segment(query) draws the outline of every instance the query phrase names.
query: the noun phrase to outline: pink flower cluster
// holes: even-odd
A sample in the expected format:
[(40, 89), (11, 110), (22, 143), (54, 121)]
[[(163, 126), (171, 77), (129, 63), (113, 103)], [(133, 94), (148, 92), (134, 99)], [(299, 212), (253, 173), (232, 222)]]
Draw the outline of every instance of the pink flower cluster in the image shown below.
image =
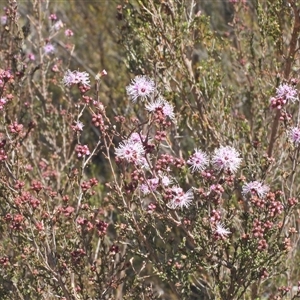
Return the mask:
[(3, 87), (5, 83), (6, 83), (14, 78), (14, 77), (11, 71), (9, 70), (1, 70), (0, 68), (0, 87)]
[(298, 100), (298, 92), (294, 87), (287, 84), (281, 84), (276, 90), (276, 95), (270, 99), (271, 108), (281, 110), (289, 101), (294, 102), (297, 100)]
[(213, 232), (215, 239), (226, 239), (231, 232), (227, 229), (223, 223), (221, 223), (221, 215), (220, 211), (213, 209), (210, 214), (210, 218), (209, 218), (212, 228), (213, 228)]
[(148, 112), (149, 110), (149, 113), (153, 113), (159, 111), (161, 111), (163, 118), (163, 119), (168, 118), (173, 121), (175, 120), (175, 116), (174, 109), (173, 105), (160, 96), (157, 99), (153, 100), (147, 104), (146, 105), (145, 107)]
[(115, 149), (116, 156), (119, 160), (123, 160), (132, 163), (142, 165), (145, 163), (144, 159), (145, 151), (142, 143), (140, 142), (135, 142), (129, 139), (120, 143), (119, 147)]
[(244, 196), (248, 194), (252, 195), (256, 195), (260, 198), (264, 198), (269, 191), (270, 189), (268, 186), (258, 181), (253, 181), (246, 184), (242, 187), (242, 193)]
[(188, 208), (191, 204), (194, 198), (193, 191), (192, 189), (191, 189), (186, 192), (184, 192), (182, 188), (177, 186), (173, 186), (170, 190), (172, 196), (170, 202), (168, 203), (168, 207), (172, 209), (181, 208), (181, 209), (185, 207)]
[(228, 146), (221, 146), (221, 147), (217, 149), (214, 151), (214, 155), (212, 157), (212, 163), (215, 169), (219, 170), (219, 171), (223, 170), (224, 171), (230, 171), (231, 173), (235, 173), (239, 167), (241, 163), (242, 160), (239, 153), (235, 148)]
[[(236, 172), (240, 166), (242, 160), (238, 151), (234, 148), (230, 146), (222, 146), (214, 150), (213, 156), (212, 154), (211, 162), (215, 170), (220, 171), (228, 171), (232, 173)], [(202, 171), (209, 165), (209, 158), (207, 154), (201, 150), (195, 149), (194, 154), (187, 160), (187, 164), (189, 164), (192, 171), (192, 173)]]
[(90, 151), (87, 145), (80, 145), (78, 144), (75, 149), (76, 153), (77, 153), (77, 157), (80, 158), (85, 156), (89, 156), (90, 155)]
[(8, 126), (9, 129), (11, 133), (19, 134), (21, 133), (23, 129), (23, 125), (21, 124), (16, 123), (18, 122), (13, 122), (12, 124)]
[(67, 71), (62, 81), (65, 86), (70, 86), (79, 84), (85, 87), (89, 87), (90, 86), (90, 82), (89, 75), (87, 72), (74, 71), (68, 70)]
[(155, 93), (156, 89), (155, 84), (153, 80), (146, 76), (136, 76), (132, 81), (132, 83), (126, 87), (127, 94), (134, 103), (140, 98), (142, 102), (146, 99), (151, 100), (146, 104), (145, 108), (150, 114), (158, 113), (157, 117), (162, 123), (166, 119), (175, 120), (175, 116), (174, 109), (173, 105), (167, 101), (160, 95), (155, 98)]
[(147, 179), (145, 183), (141, 184), (139, 188), (143, 195), (146, 195), (150, 193), (155, 191), (159, 185), (160, 178), (151, 178), (151, 179)]
[[(266, 211), (268, 212), (268, 216), (272, 218), (275, 217), (279, 215), (283, 212), (284, 208), (284, 207), (281, 200), (280, 199), (281, 193), (280, 191), (274, 192), (276, 193), (269, 192), (265, 195), (266, 194), (262, 194), (260, 198), (255, 191), (252, 195), (250, 199), (250, 201), (254, 207), (260, 210), (261, 211)], [(294, 202), (290, 204), (294, 205)]]
[(65, 35), (68, 37), (70, 37), (74, 35), (73, 31), (69, 29), (66, 29), (65, 31)]
[(0, 111), (2, 111), (3, 110), (5, 105), (7, 102), (6, 98), (0, 98)]

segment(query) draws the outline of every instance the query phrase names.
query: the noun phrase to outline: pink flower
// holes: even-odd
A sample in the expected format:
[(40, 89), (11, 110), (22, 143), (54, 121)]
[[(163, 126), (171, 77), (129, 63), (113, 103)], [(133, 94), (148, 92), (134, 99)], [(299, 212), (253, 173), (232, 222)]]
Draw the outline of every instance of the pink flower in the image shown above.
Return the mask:
[(172, 104), (171, 104), (162, 97), (161, 96), (156, 99), (150, 102), (145, 106), (146, 110), (152, 113), (159, 109), (163, 112), (162, 113), (165, 117), (169, 117), (172, 120), (176, 119), (175, 118), (174, 108)]
[(80, 83), (85, 86), (89, 86), (90, 85), (89, 74), (86, 72), (82, 72), (76, 71), (75, 74), (76, 80), (77, 80), (79, 84)]
[(59, 69), (57, 65), (55, 64), (54, 64), (51, 69), (53, 72), (59, 72)]
[(68, 37), (70, 37), (74, 35), (73, 31), (69, 29), (66, 29), (65, 31), (65, 35)]
[(78, 121), (77, 122), (76, 120), (75, 125), (71, 125), (71, 128), (75, 131), (80, 132), (78, 131), (82, 131), (84, 126), (82, 122)]
[(132, 83), (128, 86), (126, 88), (127, 93), (130, 97), (133, 102), (137, 102), (135, 101), (140, 97), (142, 101), (146, 98), (150, 97), (155, 90), (155, 86), (154, 81), (146, 76), (136, 76), (132, 81)]
[(151, 113), (155, 112), (158, 109), (163, 107), (163, 103), (165, 100), (161, 97), (156, 98), (158, 99), (153, 100), (150, 102), (146, 104), (145, 109)]
[(294, 101), (298, 100), (298, 93), (296, 89), (292, 86), (286, 84), (282, 84), (276, 89), (276, 93), (275, 97), (271, 97), (270, 101), (271, 107), (271, 108), (281, 110), (287, 103), (289, 101), (296, 102)]
[(294, 144), (298, 146), (300, 143), (300, 128), (296, 127), (292, 127), (289, 131), (288, 134), (291, 140)]
[(3, 110), (4, 107), (7, 102), (7, 99), (5, 98), (0, 98), (0, 111)]
[(175, 118), (174, 110), (174, 106), (165, 100), (163, 103), (162, 110), (163, 113), (165, 117), (169, 117), (172, 120), (176, 119)]
[(222, 223), (218, 222), (219, 223), (216, 223), (215, 233), (216, 235), (221, 237), (222, 238), (226, 238), (231, 232), (225, 228), (225, 227)]
[(173, 183), (173, 182), (172, 178), (171, 178), (166, 175), (161, 174), (160, 176), (161, 182), (164, 187), (166, 187)]
[(68, 70), (67, 71), (62, 81), (64, 85), (69, 86), (70, 86), (78, 84), (82, 84), (84, 86), (90, 86), (90, 82), (89, 75), (87, 72), (72, 71)]
[(53, 21), (53, 20), (57, 20), (57, 18), (56, 14), (51, 14), (49, 17), (49, 19)]
[(155, 191), (157, 188), (159, 184), (159, 178), (154, 178), (146, 180), (146, 182), (140, 185), (140, 190), (142, 193), (142, 194), (146, 195), (150, 193)]
[(239, 152), (234, 148), (229, 146), (221, 146), (221, 147), (215, 150), (212, 158), (212, 162), (216, 170), (228, 170), (232, 173), (236, 172), (240, 165), (242, 160), (239, 156)]
[(35, 59), (35, 55), (31, 53), (29, 54), (28, 55), (29, 60), (34, 61)]
[(260, 198), (264, 198), (269, 191), (270, 189), (268, 186), (258, 181), (253, 181), (246, 184), (242, 187), (242, 193), (244, 196), (248, 194), (252, 194), (256, 195)]
[(0, 162), (6, 160), (8, 157), (6, 153), (3, 149), (0, 149)]
[(207, 154), (201, 150), (195, 149), (195, 151), (193, 155), (187, 160), (187, 164), (191, 165), (190, 167), (192, 170), (192, 172), (198, 171), (202, 171), (205, 169), (209, 162)]
[(139, 166), (144, 169), (149, 170), (150, 170), (151, 167), (149, 163), (149, 158), (148, 161), (144, 155), (142, 158), (141, 156), (141, 159), (135, 162), (135, 165)]
[(107, 76), (108, 73), (107, 72), (104, 68), (101, 72), (99, 71), (95, 77), (95, 79), (99, 81), (101, 78), (101, 77), (106, 76)]
[(62, 21), (61, 20), (57, 21), (53, 26), (53, 28), (55, 31), (59, 31), (62, 27), (63, 29), (63, 25), (64, 26)]
[(44, 51), (46, 54), (50, 54), (54, 53), (55, 49), (55, 47), (51, 44), (49, 43), (44, 46)]
[(11, 133), (15, 133), (17, 134), (21, 133), (23, 129), (23, 125), (21, 124), (16, 123), (18, 122), (13, 122), (12, 124), (8, 126)]
[(33, 167), (32, 166), (28, 164), (28, 165), (25, 166), (25, 170), (30, 171), (34, 170), (33, 169)]
[(281, 84), (276, 90), (276, 98), (280, 98), (289, 101), (290, 99), (293, 103), (296, 100), (298, 100), (298, 94), (297, 90), (293, 87), (286, 84)]
[[(128, 143), (136, 144), (140, 144), (140, 145), (144, 150), (143, 141), (147, 140), (146, 139), (146, 136), (140, 134), (136, 132), (133, 132), (127, 140)], [(140, 159), (135, 162), (136, 165), (142, 167), (140, 168), (150, 169), (149, 161), (149, 157), (148, 160), (146, 158), (144, 154)]]
[(194, 198), (193, 194), (193, 190), (191, 189), (184, 193), (183, 189), (177, 186), (175, 186), (171, 188), (171, 189), (173, 196), (172, 200), (168, 203), (168, 207), (172, 209), (175, 209), (179, 207), (181, 208), (185, 207), (188, 208), (191, 204)]
[(142, 143), (146, 138), (145, 136), (138, 134), (140, 133), (134, 132), (133, 132), (128, 139), (128, 141), (132, 142), (133, 143)]
[(4, 15), (0, 17), (0, 21), (1, 25), (6, 25), (7, 21), (7, 19), (8, 19), (6, 15)]
[(90, 155), (90, 151), (87, 145), (80, 145), (78, 144), (75, 149), (75, 150), (77, 153), (77, 157), (80, 158), (84, 156), (88, 156)]
[(143, 146), (140, 142), (134, 143), (128, 140), (124, 140), (126, 141), (121, 142), (119, 146), (115, 151), (116, 155), (119, 159), (138, 164), (143, 164), (143, 160), (145, 152)]

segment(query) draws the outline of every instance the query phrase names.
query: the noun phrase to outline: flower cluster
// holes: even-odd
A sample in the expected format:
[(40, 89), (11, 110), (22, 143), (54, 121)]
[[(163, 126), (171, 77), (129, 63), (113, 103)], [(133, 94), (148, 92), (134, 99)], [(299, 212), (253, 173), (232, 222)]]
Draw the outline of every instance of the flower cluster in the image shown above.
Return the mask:
[(159, 185), (159, 178), (150, 178), (152, 179), (147, 179), (145, 183), (141, 184), (139, 188), (143, 195), (146, 195), (150, 193), (155, 191)]
[(16, 123), (18, 122), (13, 122), (12, 124), (8, 126), (9, 129), (11, 133), (19, 134), (21, 133), (23, 129), (23, 125), (21, 124)]
[(281, 84), (276, 90), (276, 98), (280, 98), (286, 100), (286, 101), (290, 101), (294, 102), (294, 101), (298, 100), (298, 93), (296, 89), (292, 86), (285, 84)]
[(89, 87), (90, 86), (90, 82), (89, 75), (87, 72), (74, 71), (68, 70), (67, 71), (63, 79), (63, 84), (66, 86), (70, 86), (79, 84), (85, 87)]
[[(234, 148), (230, 146), (221, 146), (215, 150), (211, 158), (211, 162), (215, 170), (220, 171), (228, 171), (232, 173), (236, 172), (240, 166), (242, 160), (238, 151)], [(187, 159), (187, 164), (189, 164), (192, 171), (192, 173), (202, 171), (209, 165), (209, 158), (206, 153), (199, 149), (195, 149), (194, 154)]]
[(264, 198), (269, 191), (270, 189), (268, 186), (258, 181), (253, 181), (246, 184), (242, 187), (242, 194), (245, 195), (249, 194), (252, 195), (256, 195), (261, 198)]
[(164, 124), (166, 119), (170, 119), (172, 121), (176, 120), (175, 119), (174, 106), (163, 98), (161, 95), (155, 96), (156, 87), (153, 80), (146, 76), (136, 76), (132, 81), (132, 83), (126, 87), (127, 94), (133, 102), (137, 102), (137, 98), (142, 100), (140, 101), (149, 100), (145, 106), (145, 108), (149, 113), (153, 114), (155, 113), (158, 120), (165, 125), (169, 124)]
[[(185, 161), (181, 158), (176, 158), (168, 154), (161, 154), (161, 156), (153, 157), (152, 152), (152, 147), (150, 150), (148, 142), (152, 140), (156, 141), (162, 141), (167, 137), (164, 131), (156, 131), (153, 139), (152, 131), (148, 130), (147, 137), (138, 132), (133, 132), (128, 138), (123, 140), (115, 150), (116, 162), (124, 162), (135, 165), (135, 167), (131, 174), (131, 182), (125, 184), (126, 193), (131, 193), (138, 189), (142, 197), (147, 196), (146, 199), (151, 198), (148, 194), (155, 193), (156, 202), (162, 196), (168, 208), (173, 209), (182, 208), (187, 208), (193, 203), (194, 195), (194, 189), (190, 188), (186, 193), (177, 183), (176, 179), (169, 176), (170, 172), (174, 167), (180, 169), (184, 167)], [(134, 102), (139, 98), (146, 101), (145, 109), (151, 114), (155, 115), (153, 122), (158, 119), (160, 127), (167, 124), (159, 121), (166, 119), (174, 120), (175, 115), (173, 106), (169, 103), (160, 95), (154, 96), (155, 87), (154, 82), (146, 76), (138, 76), (133, 80), (132, 84), (127, 87), (127, 92)], [(242, 160), (238, 151), (234, 148), (230, 146), (221, 146), (215, 150), (211, 157), (203, 151), (196, 148), (194, 152), (186, 162), (190, 167), (192, 173), (204, 171), (208, 166), (210, 162), (216, 171), (234, 174), (240, 166)], [(215, 223), (216, 235), (225, 238), (230, 232), (220, 223)], [(224, 191), (222, 185), (216, 185), (211, 190), (209, 194), (219, 195), (214, 203), (220, 203), (219, 199)], [(152, 202), (151, 211), (155, 210), (156, 204)]]
[(168, 118), (167, 117), (172, 120), (176, 119), (175, 118), (174, 109), (173, 105), (160, 96), (157, 99), (153, 100), (146, 105), (145, 107), (148, 112), (149, 110), (149, 113), (153, 113), (158, 111), (162, 111), (161, 112), (164, 118)]
[(5, 98), (0, 98), (0, 111), (4, 109), (5, 104), (7, 103), (7, 99)]
[[(4, 70), (0, 69), (0, 87), (3, 87), (5, 83), (13, 80), (14, 78), (13, 74), (12, 74), (11, 70)], [(8, 99), (8, 95), (4, 98)]]
[(143, 195), (147, 195), (152, 192), (155, 192), (160, 185), (165, 188), (169, 186), (173, 183), (173, 180), (168, 176), (163, 174), (159, 174), (159, 175), (160, 176), (149, 179), (148, 179), (143, 183), (139, 186), (139, 188)]
[(68, 37), (70, 37), (74, 35), (73, 31), (70, 29), (66, 29), (65, 31), (65, 35)]
[(90, 155), (90, 151), (87, 145), (80, 145), (78, 144), (75, 149), (76, 153), (77, 153), (77, 157), (80, 158), (85, 156), (89, 156)]
[(297, 91), (294, 87), (287, 84), (281, 84), (276, 90), (276, 95), (270, 99), (271, 108), (281, 110), (289, 101), (294, 102), (297, 100), (298, 100), (298, 93)]
[(119, 147), (115, 149), (116, 156), (118, 159), (137, 164), (142, 164), (144, 163), (144, 159), (145, 151), (142, 143), (140, 142), (133, 142), (132, 140), (128, 139), (120, 143)]
[(184, 207), (188, 208), (191, 204), (194, 198), (193, 191), (192, 189), (191, 189), (186, 192), (184, 192), (182, 188), (177, 186), (173, 186), (170, 190), (172, 194), (172, 196), (170, 202), (168, 203), (168, 207), (172, 209), (180, 208), (184, 208)]

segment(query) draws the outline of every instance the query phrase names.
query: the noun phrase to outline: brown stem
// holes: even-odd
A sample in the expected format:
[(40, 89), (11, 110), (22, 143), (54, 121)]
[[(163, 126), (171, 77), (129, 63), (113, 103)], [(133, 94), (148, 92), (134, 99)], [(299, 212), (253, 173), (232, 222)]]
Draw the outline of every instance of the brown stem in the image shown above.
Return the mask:
[(297, 51), (296, 49), (297, 43), (299, 37), (300, 27), (300, 18), (299, 11), (296, 4), (294, 0), (290, 0), (289, 2), (292, 7), (294, 14), (295, 18), (293, 30), (291, 37), (290, 45), (289, 54), (286, 60), (286, 64), (284, 72), (284, 78), (287, 80), (291, 71), (291, 67), (293, 60), (294, 62), (294, 57)]
[(278, 110), (274, 119), (273, 125), (272, 128), (270, 140), (268, 150), (267, 152), (269, 158), (270, 157), (272, 156), (273, 149), (275, 142), (277, 132), (279, 123), (280, 114), (280, 110)]

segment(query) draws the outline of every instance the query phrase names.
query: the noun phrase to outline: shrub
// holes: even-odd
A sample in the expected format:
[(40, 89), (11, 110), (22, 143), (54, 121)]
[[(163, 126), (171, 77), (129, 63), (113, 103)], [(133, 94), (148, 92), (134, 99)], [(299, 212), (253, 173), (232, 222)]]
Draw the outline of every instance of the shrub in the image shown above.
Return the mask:
[[(296, 0), (204, 2), (189, 0), (156, 1), (152, 0), (128, 1), (116, 7), (120, 41), (126, 56), (124, 61), (132, 76), (114, 99), (114, 86), (108, 87), (107, 77), (124, 78), (124, 73), (109, 72), (88, 67), (74, 51), (77, 33), (63, 23), (67, 11), (59, 17), (48, 2), (31, 2), (28, 8), (14, 0), (9, 0), (1, 18), (0, 121), (0, 239), (0, 299), (295, 299), (300, 297), (298, 263), (298, 166), (299, 146), (298, 37), (300, 30), (300, 19)], [(212, 9), (217, 10), (222, 4), (225, 10), (223, 21), (207, 13)], [(93, 12), (93, 6), (82, 9), (82, 14)], [(80, 20), (80, 13), (73, 18)]]

